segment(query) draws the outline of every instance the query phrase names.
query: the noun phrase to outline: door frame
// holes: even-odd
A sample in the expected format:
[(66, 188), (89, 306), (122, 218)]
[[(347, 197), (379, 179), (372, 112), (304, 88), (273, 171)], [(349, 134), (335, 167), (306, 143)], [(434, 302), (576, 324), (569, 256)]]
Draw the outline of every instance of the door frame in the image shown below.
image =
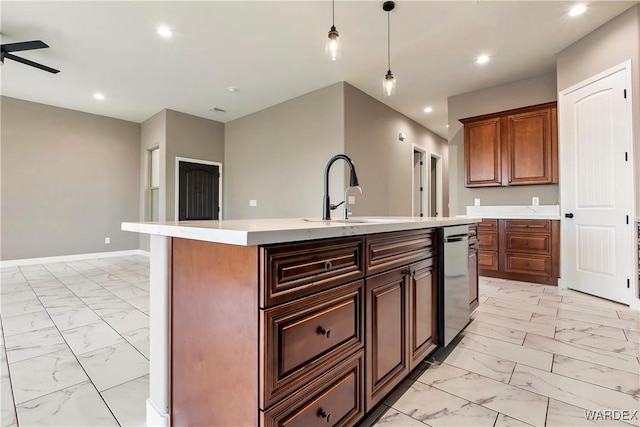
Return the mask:
[[(422, 192), (422, 200), (424, 211), (423, 213), (424, 217), (429, 217), (431, 209), (430, 203), (431, 199), (431, 192), (430, 163), (432, 158), (436, 158), (436, 209), (439, 217), (443, 217), (443, 186), (442, 156), (419, 145), (412, 143), (411, 158), (412, 181), (411, 192), (411, 213), (412, 217), (415, 208), (414, 197), (415, 186), (413, 170), (413, 156), (416, 151), (421, 152), (423, 156), (423, 163), (421, 171), (423, 180), (422, 185), (427, 190)], [(429, 163), (429, 168), (427, 168), (427, 160)]]
[[(426, 173), (426, 160), (428, 156), (428, 151), (424, 148), (412, 143), (411, 160), (412, 180), (411, 193), (411, 216), (414, 216), (415, 208), (415, 193), (416, 187), (414, 166), (414, 153), (417, 152), (421, 153), (421, 158), (422, 164), (420, 167), (420, 173), (422, 181), (420, 184), (425, 188), (428, 188), (428, 176)], [(421, 195), (422, 211), (423, 217), (428, 217), (429, 204), (428, 195), (428, 191), (423, 190)]]
[(175, 201), (174, 220), (179, 219), (179, 191), (180, 187), (179, 168), (180, 162), (192, 163), (199, 164), (217, 166), (220, 174), (218, 191), (219, 195), (219, 220), (223, 219), (222, 191), (223, 187), (223, 177), (222, 168), (223, 164), (220, 162), (210, 161), (176, 156), (175, 161), (175, 182), (174, 193)]
[[(566, 96), (575, 91), (622, 70), (626, 70), (627, 111), (630, 122), (628, 130), (631, 142), (629, 155), (632, 169), (632, 176), (637, 176), (635, 161), (635, 144), (633, 106), (633, 94), (631, 60), (627, 60), (560, 91), (558, 98), (558, 136), (562, 137), (561, 127), (565, 126), (564, 121), (566, 106)], [(559, 183), (561, 236), (568, 225), (563, 213), (563, 184), (566, 180), (563, 176), (563, 161), (567, 157), (566, 146), (559, 140)], [(628, 297), (628, 303), (631, 307), (640, 308), (640, 300), (638, 296), (638, 267), (637, 262), (631, 266), (634, 274), (631, 278), (631, 284)], [(561, 277), (558, 281), (558, 287), (565, 289), (569, 286), (562, 279), (566, 274), (568, 269), (567, 262), (567, 254), (570, 249), (569, 242), (561, 237)], [(633, 225), (636, 215), (636, 195), (635, 182), (633, 178), (629, 185), (633, 201), (631, 205), (630, 220)], [(637, 252), (637, 247), (632, 246), (627, 250)], [(632, 238), (633, 243), (637, 241)]]
[[(436, 205), (437, 217), (443, 217), (443, 185), (442, 156), (433, 152), (429, 152), (429, 161), (430, 163), (432, 158), (436, 159), (436, 193), (435, 197), (436, 201)], [(429, 185), (428, 196), (430, 202), (431, 198), (431, 185)], [(431, 176), (429, 173), (429, 177)]]

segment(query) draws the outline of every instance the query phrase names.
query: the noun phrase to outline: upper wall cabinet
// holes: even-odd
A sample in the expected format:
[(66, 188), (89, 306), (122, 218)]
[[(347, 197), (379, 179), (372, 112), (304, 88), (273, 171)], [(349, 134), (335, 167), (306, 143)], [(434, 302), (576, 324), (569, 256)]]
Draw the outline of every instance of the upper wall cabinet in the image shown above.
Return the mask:
[(545, 184), (558, 183), (557, 111), (556, 102), (544, 104), (459, 120), (464, 124), (465, 145), (464, 151), (466, 187), (476, 187)]

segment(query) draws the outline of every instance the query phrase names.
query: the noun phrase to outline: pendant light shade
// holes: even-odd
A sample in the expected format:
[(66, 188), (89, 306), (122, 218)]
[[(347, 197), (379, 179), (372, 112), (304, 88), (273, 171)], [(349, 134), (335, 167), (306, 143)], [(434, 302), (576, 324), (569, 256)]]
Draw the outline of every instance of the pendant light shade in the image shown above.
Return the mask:
[(325, 52), (333, 62), (338, 58), (338, 42), (339, 34), (335, 26), (335, 0), (332, 0), (332, 25), (328, 34), (328, 38), (326, 43)]
[(392, 72), (391, 73), (390, 60), (390, 11), (394, 9), (395, 5), (394, 1), (385, 1), (383, 4), (383, 10), (387, 12), (388, 22), (387, 40), (388, 62), (388, 70), (384, 78), (383, 83), (383, 91), (384, 95), (389, 96), (395, 94), (396, 88), (396, 80)]

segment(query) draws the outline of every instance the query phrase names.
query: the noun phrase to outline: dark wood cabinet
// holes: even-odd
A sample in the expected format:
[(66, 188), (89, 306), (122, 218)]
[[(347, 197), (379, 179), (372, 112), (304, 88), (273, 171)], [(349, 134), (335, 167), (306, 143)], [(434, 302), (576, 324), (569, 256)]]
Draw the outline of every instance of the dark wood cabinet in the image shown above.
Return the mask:
[(437, 347), (437, 311), (435, 307), (437, 286), (433, 258), (427, 260), (398, 268), (366, 279), (366, 342), (366, 370), (367, 374), (365, 402), (368, 411), (385, 396), (415, 367)]
[(488, 219), (479, 223), (478, 234), (480, 243), (478, 254), (479, 275), (555, 285), (560, 274), (560, 241), (559, 220), (544, 220)]
[(500, 117), (492, 117), (486, 119), (465, 123), (464, 131), (465, 141), (464, 151), (465, 163), (465, 171), (466, 187), (500, 186), (502, 182), (501, 145)]
[(402, 380), (409, 371), (409, 366), (407, 350), (408, 342), (407, 307), (407, 277), (410, 271), (405, 266), (391, 271), (366, 279), (366, 309), (367, 315), (366, 338), (367, 342), (366, 357), (366, 369), (367, 375), (365, 400), (366, 410), (372, 408)]
[(437, 297), (435, 233), (433, 228), (260, 246), (237, 246), (178, 238), (171, 238), (170, 344), (171, 348), (171, 420), (173, 426), (206, 425), (318, 426), (325, 425), (352, 426), (406, 377), (411, 369), (437, 348)]
[(558, 182), (557, 108), (556, 102), (527, 107), (459, 120), (464, 124), (464, 137), (465, 187), (506, 186), (521, 185), (550, 184)]

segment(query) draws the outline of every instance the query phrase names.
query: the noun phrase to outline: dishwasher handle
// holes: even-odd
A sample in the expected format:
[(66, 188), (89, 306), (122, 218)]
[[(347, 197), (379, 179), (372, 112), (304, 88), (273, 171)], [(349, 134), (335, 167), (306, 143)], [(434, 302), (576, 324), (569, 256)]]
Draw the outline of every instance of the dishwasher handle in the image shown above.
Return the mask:
[(449, 236), (445, 238), (445, 243), (451, 243), (455, 242), (468, 241), (468, 235), (452, 235), (454, 236)]

